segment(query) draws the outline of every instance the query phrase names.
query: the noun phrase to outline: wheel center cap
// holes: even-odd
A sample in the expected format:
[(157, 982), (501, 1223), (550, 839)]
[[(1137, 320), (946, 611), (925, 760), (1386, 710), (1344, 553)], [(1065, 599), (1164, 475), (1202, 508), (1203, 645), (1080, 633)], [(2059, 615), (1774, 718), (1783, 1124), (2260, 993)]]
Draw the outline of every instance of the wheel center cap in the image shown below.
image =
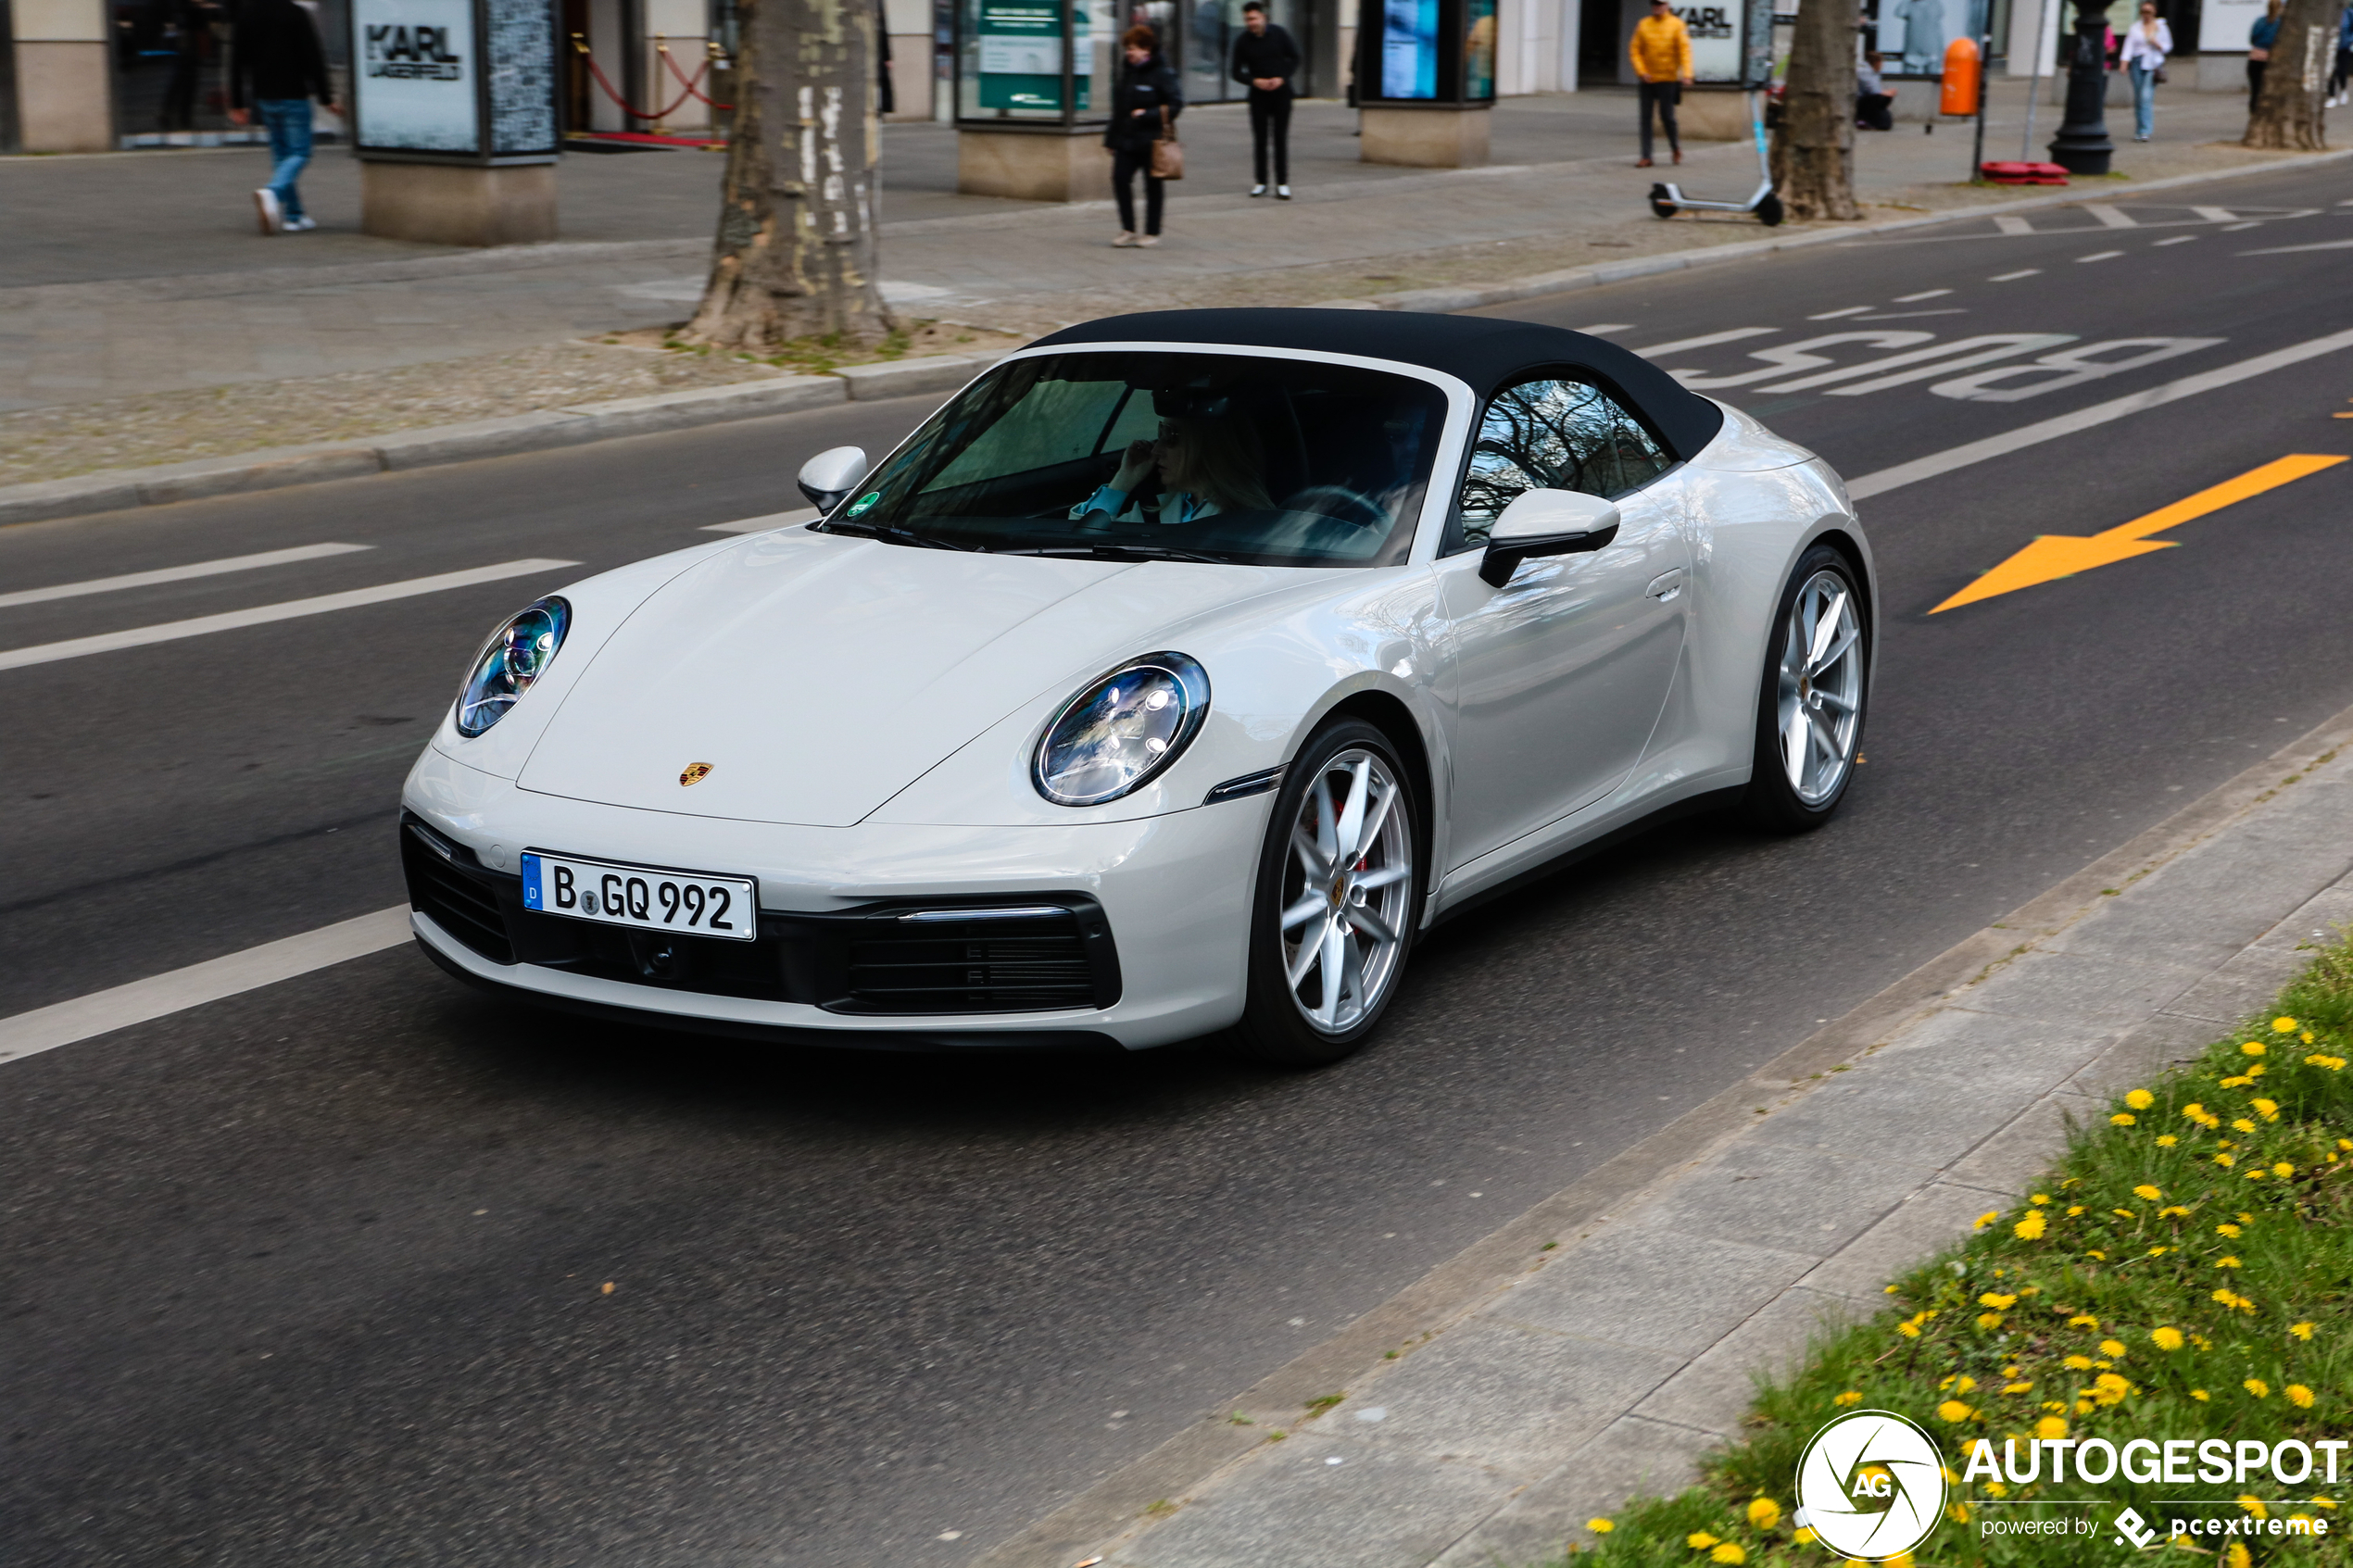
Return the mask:
[(1802, 699), (1811, 700), (1813, 690), (1809, 677), (1801, 675), (1798, 684), (1799, 694)]

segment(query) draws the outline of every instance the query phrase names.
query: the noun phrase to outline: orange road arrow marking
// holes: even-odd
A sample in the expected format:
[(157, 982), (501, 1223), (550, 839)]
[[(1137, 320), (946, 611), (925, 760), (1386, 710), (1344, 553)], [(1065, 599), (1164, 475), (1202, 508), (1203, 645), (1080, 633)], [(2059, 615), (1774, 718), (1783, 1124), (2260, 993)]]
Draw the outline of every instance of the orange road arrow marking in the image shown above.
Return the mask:
[(2287, 456), (2117, 527), (2091, 536), (2042, 535), (1930, 611), (1933, 614), (2174, 546), (2174, 541), (2150, 541), (2147, 536), (2221, 509), (2238, 502), (2348, 460), (2346, 456), (2303, 454)]

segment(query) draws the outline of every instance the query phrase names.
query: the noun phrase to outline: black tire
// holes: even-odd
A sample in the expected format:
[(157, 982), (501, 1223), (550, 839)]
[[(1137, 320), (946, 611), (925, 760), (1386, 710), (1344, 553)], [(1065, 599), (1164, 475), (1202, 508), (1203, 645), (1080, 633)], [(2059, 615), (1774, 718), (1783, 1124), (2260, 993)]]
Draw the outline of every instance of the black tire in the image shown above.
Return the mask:
[[(1361, 719), (1339, 718), (1318, 728), (1302, 747), (1277, 791), (1260, 859), (1249, 933), (1247, 996), (1243, 1018), (1217, 1043), (1229, 1054), (1260, 1065), (1296, 1069), (1326, 1066), (1353, 1054), (1373, 1033), (1402, 982), (1420, 917), (1427, 882), (1427, 831), (1419, 775), (1406, 767), (1386, 733)], [(1402, 879), (1403, 896), (1388, 899), (1399, 942), (1368, 1004), (1342, 1027), (1326, 1028), (1311, 1021), (1289, 980), (1281, 914), (1301, 894), (1303, 870), (1290, 835), (1308, 806), (1314, 784), (1351, 753), (1376, 758), (1396, 787), (1396, 800), (1381, 820), (1382, 841), (1365, 845), (1357, 863), (1380, 858), (1389, 849), (1389, 824), (1399, 825), (1410, 874)], [(1321, 962), (1301, 983), (1321, 985)], [(1380, 944), (1366, 936), (1364, 946), (1378, 951)]]
[[(1870, 605), (1860, 592), (1857, 571), (1843, 552), (1820, 544), (1804, 553), (1778, 596), (1768, 630), (1760, 679), (1752, 777), (1739, 807), (1747, 822), (1764, 831), (1783, 834), (1810, 832), (1825, 824), (1836, 812), (1853, 781), (1856, 759), (1861, 756), (1869, 704), (1870, 662), (1875, 635)], [(1824, 787), (1802, 789), (1792, 782), (1784, 750), (1785, 699), (1793, 696), (1819, 713), (1800, 657), (1794, 676), (1787, 670), (1794, 648), (1793, 619), (1800, 595), (1826, 574), (1838, 582), (1854, 614), (1856, 635), (1849, 654), (1826, 660), (1823, 675), (1838, 670), (1843, 682), (1844, 658), (1852, 658), (1854, 720), (1844, 741), (1844, 759), (1834, 779)]]
[(1680, 209), (1675, 204), (1654, 198), (1649, 204), (1655, 217), (1663, 220), (1672, 218)]
[(1768, 192), (1756, 206), (1755, 212), (1761, 222), (1768, 227), (1777, 227), (1783, 221), (1785, 211), (1782, 204), (1777, 194)]

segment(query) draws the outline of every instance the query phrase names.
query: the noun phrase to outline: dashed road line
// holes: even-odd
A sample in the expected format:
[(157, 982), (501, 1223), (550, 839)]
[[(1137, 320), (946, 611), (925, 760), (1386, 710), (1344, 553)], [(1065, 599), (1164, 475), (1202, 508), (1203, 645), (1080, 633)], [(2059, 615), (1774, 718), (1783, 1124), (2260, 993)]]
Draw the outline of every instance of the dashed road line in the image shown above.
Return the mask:
[(1936, 288), (1896, 297), (1894, 303), (1906, 304), (1917, 303), (1951, 295), (1955, 290), (1947, 288)]
[(2041, 274), (2042, 269), (2037, 268), (2029, 268), (1994, 276), (1987, 281), (1995, 282), (2016, 281)]
[(1642, 357), (1651, 358), (1774, 333), (1781, 330), (1770, 327), (1746, 327), (1722, 331), (1692, 337), (1671, 341), (1631, 351)]
[(1867, 305), (1859, 305), (1810, 315), (1806, 319), (1810, 320), (1830, 320), (1854, 316), (1871, 310), (1873, 307)]
[(472, 586), (581, 565), (577, 561), (530, 558), (209, 616), (0, 651), (0, 671), (150, 645)]
[(409, 907), (404, 904), (90, 995), (0, 1020), (0, 1063), (5, 1063), (191, 1009), (404, 944), (411, 939)]
[(333, 543), (322, 543), (33, 589), (0, 593), (0, 608), (195, 579), (332, 557), (371, 549), (372, 546)]
[(2090, 254), (2075, 258), (2078, 264), (2095, 262), (2124, 256), (2125, 252), (2119, 250), (2108, 250)]

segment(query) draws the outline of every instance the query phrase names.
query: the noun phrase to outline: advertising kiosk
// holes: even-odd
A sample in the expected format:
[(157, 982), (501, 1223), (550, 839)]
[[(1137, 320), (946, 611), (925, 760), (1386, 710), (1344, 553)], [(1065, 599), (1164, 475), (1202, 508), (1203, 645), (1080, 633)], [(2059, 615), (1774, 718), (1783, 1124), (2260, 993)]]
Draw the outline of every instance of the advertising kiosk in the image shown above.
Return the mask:
[(350, 58), (354, 149), (362, 162), (362, 227), (369, 234), (445, 245), (482, 245), (551, 241), (557, 237), (555, 171), (561, 134), (557, 98), (557, 19), (551, 0), (350, 0)]
[(1109, 0), (956, 0), (952, 78), (960, 192), (1039, 201), (1090, 199), (1108, 194), (1109, 154), (1101, 144), (1120, 68), (1119, 14)]
[(1363, 0), (1357, 34), (1356, 93), (1362, 116), (1361, 157), (1366, 162), (1423, 167), (1476, 167), (1489, 162), (1491, 117), (1495, 96), (1497, 0)]

